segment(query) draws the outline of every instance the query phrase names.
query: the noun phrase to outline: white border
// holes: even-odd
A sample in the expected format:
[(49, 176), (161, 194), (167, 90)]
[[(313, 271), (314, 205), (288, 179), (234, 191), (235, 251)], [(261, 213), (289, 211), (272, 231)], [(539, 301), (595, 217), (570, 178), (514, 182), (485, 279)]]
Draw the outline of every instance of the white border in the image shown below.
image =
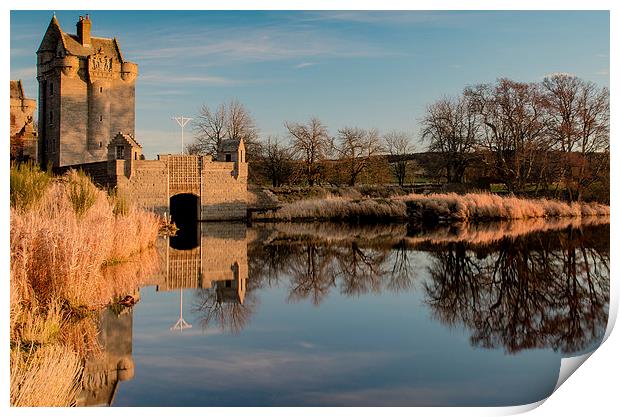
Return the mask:
[[(364, 10), (488, 10), (611, 10), (610, 77), (612, 110), (617, 108), (613, 83), (618, 67), (618, 33), (620, 26), (618, 1), (607, 0), (569, 1), (536, 0), (508, 1), (488, 0), (454, 1), (439, 0), (431, 1), (405, 1), (385, 0), (379, 1), (307, 0), (290, 1), (266, 0), (262, 1), (224, 0), (209, 3), (187, 0), (178, 0), (158, 3), (132, 0), (82, 1), (39, 1), (25, 0), (18, 3), (3, 2), (0, 26), (3, 33), (2, 41), (4, 51), (10, 51), (10, 9), (83, 10), (120, 10), (124, 9), (143, 10), (151, 9), (174, 10), (218, 9), (313, 10), (341, 9)], [(518, 413), (534, 408), (533, 415), (545, 416), (550, 415), (570, 416), (575, 415), (610, 415), (616, 409), (619, 342), (617, 332), (608, 333), (616, 321), (618, 302), (618, 286), (613, 276), (616, 263), (616, 244), (611, 240), (611, 263), (612, 279), (610, 311), (611, 318), (606, 341), (581, 368), (546, 401), (528, 406), (501, 408), (391, 408), (378, 410), (373, 408), (306, 409), (302, 408), (246, 408), (242, 409), (222, 408), (204, 410), (199, 408), (184, 408), (181, 413), (193, 415), (212, 413), (219, 415), (229, 415), (241, 412), (261, 416), (290, 416), (291, 414), (313, 416), (317, 413), (342, 413), (359, 416), (375, 416), (377, 412), (393, 415), (409, 415), (414, 412), (423, 415), (502, 415)], [(8, 408), (9, 399), (8, 372), (8, 306), (9, 302), (8, 265), (9, 259), (8, 160), (8, 143), (5, 141), (5, 152), (1, 153), (3, 175), (0, 181), (0, 189), (5, 197), (4, 203), (1, 207), (4, 233), (1, 238), (3, 249), (0, 253), (1, 264), (4, 268), (4, 278), (0, 281), (4, 313), (0, 315), (2, 334), (0, 349), (5, 360), (1, 380), (0, 402), (3, 414), (26, 415), (42, 412), (52, 415), (75, 415), (108, 413), (107, 409), (18, 409)], [(617, 196), (614, 186), (618, 177), (618, 169), (614, 164), (618, 147), (612, 139), (612, 206), (615, 207)], [(127, 411), (131, 413), (165, 415), (171, 413), (168, 409), (141, 408)], [(8, 106), (2, 106), (4, 113), (0, 121), (5, 137), (8, 138)], [(6, 75), (5, 82), (0, 85), (0, 94), (7, 104), (9, 95)], [(618, 111), (612, 111), (611, 130), (618, 126)], [(3, 73), (8, 75), (10, 67), (8, 62), (4, 60)], [(612, 222), (612, 236), (618, 236), (616, 226)]]

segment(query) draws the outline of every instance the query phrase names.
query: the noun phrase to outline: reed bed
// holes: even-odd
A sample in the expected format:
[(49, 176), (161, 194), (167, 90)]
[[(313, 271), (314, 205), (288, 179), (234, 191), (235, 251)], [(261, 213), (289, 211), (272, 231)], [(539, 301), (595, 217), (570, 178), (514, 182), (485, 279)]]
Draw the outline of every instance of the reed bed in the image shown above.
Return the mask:
[(406, 205), (401, 201), (394, 199), (373, 199), (369, 198), (359, 199), (351, 199), (343, 197), (333, 197), (329, 196), (323, 199), (315, 199), (301, 200), (283, 205), (280, 209), (273, 213), (268, 219), (289, 221), (318, 220), (329, 220), (386, 221), (398, 219), (404, 219), (406, 216)]
[(539, 199), (526, 199), (514, 197), (503, 197), (496, 195), (484, 193), (473, 193), (462, 195), (450, 193), (448, 194), (433, 194), (427, 195), (413, 194), (395, 198), (404, 202), (407, 206), (407, 214), (410, 219), (417, 220), (456, 222), (471, 221), (528, 219), (539, 218), (598, 216), (609, 216), (610, 212), (609, 207), (598, 203), (567, 203), (555, 200)]
[(365, 198), (357, 199), (342, 197), (328, 197), (321, 199), (313, 199), (301, 200), (285, 204), (276, 212), (255, 216), (256, 220), (279, 221), (319, 221), (327, 220), (380, 222), (384, 221), (407, 220), (423, 223), (440, 223), (477, 222), (493, 220), (509, 220), (539, 218), (602, 216), (610, 216), (610, 207), (597, 203), (567, 203), (555, 200), (539, 199), (526, 199), (514, 197), (505, 197), (484, 193), (473, 193), (462, 195), (449, 193), (447, 194), (412, 194), (382, 199)]
[(69, 406), (74, 405), (76, 397), (80, 389), (79, 378), (82, 368), (81, 361), (78, 355), (66, 349), (60, 345), (48, 345), (35, 350), (25, 351), (19, 348), (13, 349), (11, 353), (10, 388), (10, 401), (12, 406), (25, 406), (29, 407), (46, 406)]
[[(27, 300), (35, 300), (42, 305), (47, 305), (51, 300), (58, 299), (75, 307), (92, 308), (107, 304), (114, 294), (114, 286), (100, 274), (102, 266), (126, 260), (155, 243), (159, 226), (157, 217), (151, 213), (130, 208), (124, 215), (114, 215), (114, 206), (105, 192), (84, 181), (84, 177), (72, 171), (60, 181), (51, 184), (39, 202), (31, 209), (11, 208), (11, 279), (14, 283), (15, 296)], [(80, 186), (88, 191), (79, 191)]]
[[(81, 371), (81, 361), (85, 356), (98, 352), (96, 310), (110, 303), (114, 298), (136, 290), (142, 277), (141, 271), (151, 272), (150, 267), (136, 267), (135, 263), (125, 261), (141, 254), (154, 245), (159, 230), (159, 220), (154, 214), (119, 204), (118, 196), (108, 194), (94, 185), (84, 174), (72, 171), (60, 178), (41, 179), (44, 174), (31, 167), (11, 167), (11, 185), (16, 184), (16, 189), (11, 188), (10, 229), (10, 331), (12, 348), (11, 363), (11, 405), (39, 406), (73, 405), (77, 391), (75, 385)], [(39, 186), (44, 183), (46, 187), (41, 191)]]

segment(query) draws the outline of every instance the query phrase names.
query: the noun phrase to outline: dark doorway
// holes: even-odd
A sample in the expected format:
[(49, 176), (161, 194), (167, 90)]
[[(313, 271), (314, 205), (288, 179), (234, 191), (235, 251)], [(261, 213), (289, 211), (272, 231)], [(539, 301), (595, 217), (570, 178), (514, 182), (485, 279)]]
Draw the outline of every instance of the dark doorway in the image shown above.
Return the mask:
[(199, 232), (198, 224), (199, 212), (199, 200), (198, 196), (191, 194), (178, 194), (170, 197), (170, 211), (171, 219), (179, 229), (174, 237), (170, 237), (170, 247), (182, 250), (192, 249), (198, 246)]

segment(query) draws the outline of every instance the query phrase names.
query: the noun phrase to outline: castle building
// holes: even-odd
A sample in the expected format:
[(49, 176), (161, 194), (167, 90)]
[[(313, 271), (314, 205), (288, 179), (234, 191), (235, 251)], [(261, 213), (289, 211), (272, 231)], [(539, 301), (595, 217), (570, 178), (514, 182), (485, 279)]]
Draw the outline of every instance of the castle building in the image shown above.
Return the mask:
[(248, 169), (244, 142), (240, 139), (224, 141), (218, 150), (217, 157), (192, 155), (158, 155), (157, 160), (146, 160), (143, 155), (142, 146), (135, 138), (135, 85), (139, 66), (124, 59), (117, 40), (91, 36), (91, 19), (87, 16), (78, 18), (76, 35), (63, 32), (55, 15), (51, 20), (37, 53), (37, 78), (39, 82), (39, 134), (38, 160), (43, 167), (52, 166), (57, 173), (70, 169), (81, 169), (89, 175), (95, 183), (108, 188), (115, 188), (131, 202), (162, 215), (167, 215), (179, 222), (184, 219), (201, 220), (237, 220), (247, 218), (247, 189)]
[(108, 145), (118, 132), (133, 136), (135, 132), (135, 84), (139, 66), (124, 59), (117, 40), (91, 36), (91, 19), (87, 15), (78, 19), (75, 35), (62, 31), (56, 16), (52, 18), (37, 52), (37, 78), (39, 82), (39, 161), (44, 167), (49, 163), (56, 167), (104, 161), (108, 160)]
[(37, 143), (36, 132), (34, 126), (34, 113), (36, 109), (36, 100), (26, 97), (24, 92), (23, 85), (21, 80), (10, 80), (10, 133), (11, 159), (20, 160), (37, 160)]

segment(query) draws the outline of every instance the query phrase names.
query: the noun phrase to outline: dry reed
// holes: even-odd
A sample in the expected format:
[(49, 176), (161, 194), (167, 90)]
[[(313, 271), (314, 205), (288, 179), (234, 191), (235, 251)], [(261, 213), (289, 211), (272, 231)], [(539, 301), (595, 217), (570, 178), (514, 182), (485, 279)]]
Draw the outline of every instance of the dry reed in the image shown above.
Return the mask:
[(539, 199), (526, 199), (514, 197), (505, 197), (484, 193), (473, 193), (462, 195), (451, 193), (426, 195), (413, 194), (382, 199), (365, 198), (355, 199), (340, 197), (328, 197), (321, 199), (313, 199), (301, 200), (285, 204), (276, 212), (255, 216), (255, 219), (283, 221), (344, 220), (351, 221), (373, 221), (408, 220), (427, 222), (454, 222), (562, 217), (609, 216), (610, 211), (609, 206), (596, 203), (567, 203), (555, 200)]
[(69, 406), (74, 405), (77, 394), (80, 388), (79, 383), (79, 378), (82, 368), (79, 356), (59, 345), (52, 345), (40, 348), (34, 351), (26, 352), (19, 348), (15, 348), (11, 352), (10, 391), (10, 401), (12, 406), (26, 406), (30, 407), (43, 406)]
[(596, 216), (608, 216), (610, 212), (609, 207), (596, 203), (567, 203), (555, 200), (539, 199), (526, 199), (514, 197), (503, 197), (496, 195), (484, 193), (473, 193), (462, 195), (451, 193), (447, 194), (432, 194), (428, 195), (414, 194), (395, 198), (404, 202), (407, 206), (408, 217), (415, 219), (424, 219), (444, 221), (474, 221), (508, 219), (506, 220), (539, 218)]
[(283, 205), (283, 207), (274, 213), (272, 219), (284, 220), (288, 221), (295, 220), (325, 220), (329, 219), (338, 220), (372, 220), (379, 221), (402, 218), (406, 217), (406, 207), (403, 202), (393, 199), (373, 199), (369, 198), (359, 199), (350, 199), (343, 197), (329, 197), (322, 199), (315, 199), (301, 200)]
[[(137, 255), (154, 244), (158, 233), (159, 221), (155, 214), (124, 206), (93, 185), (85, 175), (70, 171), (64, 177), (50, 182), (40, 196), (33, 192), (22, 193), (28, 198), (17, 197), (11, 207), (10, 252), (10, 331), (12, 347), (11, 362), (11, 405), (41, 406), (72, 405), (75, 399), (82, 358), (98, 350), (96, 321), (92, 312), (112, 301), (116, 296), (135, 290), (142, 276), (134, 264), (129, 263), (132, 267), (123, 269), (119, 263)], [(35, 177), (39, 176), (35, 171), (24, 174)]]

